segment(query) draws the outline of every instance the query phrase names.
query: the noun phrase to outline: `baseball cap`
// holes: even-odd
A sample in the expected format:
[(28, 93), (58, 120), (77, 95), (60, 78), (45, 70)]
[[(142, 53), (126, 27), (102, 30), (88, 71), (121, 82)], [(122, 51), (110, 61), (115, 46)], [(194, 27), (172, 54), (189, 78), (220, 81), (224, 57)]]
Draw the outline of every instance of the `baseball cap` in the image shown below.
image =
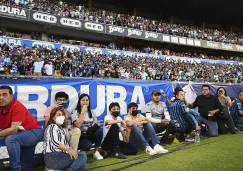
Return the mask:
[(151, 95), (157, 95), (157, 94), (161, 95), (161, 92), (158, 90), (153, 90)]

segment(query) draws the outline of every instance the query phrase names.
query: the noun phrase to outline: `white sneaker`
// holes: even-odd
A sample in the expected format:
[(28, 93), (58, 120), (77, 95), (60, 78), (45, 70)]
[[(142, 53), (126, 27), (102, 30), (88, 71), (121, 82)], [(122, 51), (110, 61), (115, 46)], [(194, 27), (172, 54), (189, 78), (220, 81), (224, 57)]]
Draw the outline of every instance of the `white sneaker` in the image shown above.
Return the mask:
[(194, 142), (196, 140), (192, 137), (185, 137), (185, 142)]
[(156, 144), (154, 147), (154, 151), (156, 151), (158, 153), (168, 153), (169, 151), (165, 149), (163, 148), (165, 147), (160, 146), (162, 145)]
[(94, 158), (98, 160), (102, 160), (103, 158), (103, 156), (98, 152), (100, 151), (96, 151), (93, 155)]
[(149, 146), (147, 146), (145, 150), (147, 154), (152, 155), (154, 155), (158, 153)]

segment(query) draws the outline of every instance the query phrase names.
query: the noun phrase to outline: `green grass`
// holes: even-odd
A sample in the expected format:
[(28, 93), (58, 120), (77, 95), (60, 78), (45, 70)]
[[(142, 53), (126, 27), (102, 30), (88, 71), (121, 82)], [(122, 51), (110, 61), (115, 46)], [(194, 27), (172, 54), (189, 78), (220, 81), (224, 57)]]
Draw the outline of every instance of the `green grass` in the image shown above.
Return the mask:
[(184, 149), (167, 155), (151, 161), (126, 169), (126, 171), (132, 170), (133, 171), (140, 171), (144, 170), (144, 171), (152, 169), (154, 171), (158, 170), (169, 171), (177, 170), (175, 171), (205, 171), (209, 170), (218, 171), (243, 171), (243, 146), (242, 148), (243, 140), (243, 134), (239, 133), (235, 135), (228, 134), (220, 136), (215, 138), (209, 138), (204, 140), (199, 144), (194, 144)]
[[(91, 160), (94, 162), (87, 165), (87, 170), (102, 171), (116, 170), (123, 169), (127, 171), (243, 171), (243, 133), (238, 133), (234, 135), (228, 134), (213, 138), (201, 138), (201, 143), (182, 143), (165, 146), (165, 147), (172, 152), (162, 156), (159, 155), (153, 156), (146, 155), (144, 150), (139, 151), (139, 153), (135, 156), (128, 156), (128, 158), (124, 160), (120, 159), (110, 158), (99, 161), (94, 160), (90, 154), (87, 160)], [(40, 167), (33, 170), (35, 171), (40, 171), (44, 170), (44, 167)], [(132, 166), (125, 169), (124, 166)]]

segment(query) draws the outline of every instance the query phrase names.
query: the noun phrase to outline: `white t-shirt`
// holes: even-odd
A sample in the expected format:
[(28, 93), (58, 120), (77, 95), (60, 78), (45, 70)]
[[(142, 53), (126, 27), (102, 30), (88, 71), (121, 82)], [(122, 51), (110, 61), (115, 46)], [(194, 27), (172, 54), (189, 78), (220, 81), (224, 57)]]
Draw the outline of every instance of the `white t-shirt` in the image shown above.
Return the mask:
[(44, 67), (46, 74), (50, 76), (54, 74), (53, 73), (52, 65), (48, 64), (47, 63)]
[(45, 61), (40, 61), (42, 62), (34, 62), (33, 67), (34, 65), (34, 72), (41, 72), (44, 62)]
[(141, 72), (142, 80), (146, 80), (146, 79), (148, 75), (146, 72)]
[[(103, 132), (103, 134), (102, 143), (105, 138), (111, 126), (112, 125), (105, 125), (107, 121), (112, 120), (114, 120), (112, 116), (110, 115), (112, 114), (107, 114), (104, 119)], [(118, 115), (117, 120), (121, 120), (123, 119), (119, 116)], [(121, 129), (121, 123), (117, 123), (119, 126)]]

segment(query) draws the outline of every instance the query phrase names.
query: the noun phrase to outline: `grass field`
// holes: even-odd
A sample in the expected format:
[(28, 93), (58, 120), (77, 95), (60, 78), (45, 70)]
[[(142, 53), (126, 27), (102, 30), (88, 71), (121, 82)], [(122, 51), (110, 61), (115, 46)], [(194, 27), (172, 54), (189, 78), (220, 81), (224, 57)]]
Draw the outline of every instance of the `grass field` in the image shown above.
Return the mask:
[[(238, 133), (235, 135), (228, 134), (224, 135), (220, 135), (219, 137), (202, 139), (200, 143), (196, 143), (186, 144), (188, 143), (173, 144), (165, 147), (171, 151), (171, 153), (161, 156), (153, 156), (153, 157), (146, 155), (144, 151), (139, 152), (139, 155), (134, 156), (130, 156), (125, 160), (112, 159), (108, 159), (100, 161), (94, 161), (94, 163), (87, 165), (87, 169), (90, 170), (104, 171), (113, 170), (139, 171), (158, 171), (208, 171), (206, 170), (215, 171), (243, 171), (243, 133)], [(125, 169), (124, 166), (132, 166)]]
[[(99, 161), (94, 160), (90, 154), (88, 160), (92, 160), (93, 162), (87, 165), (87, 170), (98, 171), (122, 170), (131, 171), (243, 171), (243, 133), (238, 133), (234, 135), (228, 134), (213, 138), (202, 138), (200, 143), (182, 143), (165, 146), (171, 152), (164, 155), (157, 154), (159, 155), (151, 156), (144, 153), (146, 152), (142, 150), (135, 156), (129, 156), (126, 160), (112, 158), (106, 159)], [(34, 169), (34, 171), (40, 171), (44, 170), (44, 167)]]

